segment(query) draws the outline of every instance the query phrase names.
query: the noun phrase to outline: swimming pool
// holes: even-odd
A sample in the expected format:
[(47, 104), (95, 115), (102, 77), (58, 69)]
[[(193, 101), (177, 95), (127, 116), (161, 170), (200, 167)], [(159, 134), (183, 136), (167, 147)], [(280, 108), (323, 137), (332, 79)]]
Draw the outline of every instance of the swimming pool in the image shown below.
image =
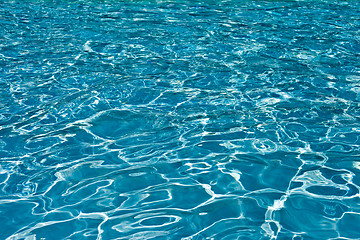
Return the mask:
[(356, 1), (75, 1), (16, 1), (4, 0), (0, 7), (0, 239), (302, 239), (359, 239), (360, 131), (360, 4)]

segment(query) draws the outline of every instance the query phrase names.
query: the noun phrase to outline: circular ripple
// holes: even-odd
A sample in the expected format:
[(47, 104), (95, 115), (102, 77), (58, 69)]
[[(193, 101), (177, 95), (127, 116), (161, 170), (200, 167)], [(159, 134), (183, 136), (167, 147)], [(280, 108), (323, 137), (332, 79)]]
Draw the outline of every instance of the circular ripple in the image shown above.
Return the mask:
[(286, 125), (286, 129), (291, 131), (301, 133), (306, 132), (307, 128), (302, 124), (298, 123), (289, 123)]
[(158, 129), (161, 129), (164, 121), (159, 120), (155, 114), (145, 113), (139, 113), (127, 110), (112, 110), (104, 112), (90, 121), (91, 127), (88, 128), (92, 133), (102, 138), (115, 140), (127, 136), (137, 134), (144, 133)]
[(257, 150), (261, 152), (273, 152), (277, 150), (277, 144), (272, 141), (268, 139), (256, 139), (252, 142), (252, 146)]
[(155, 216), (144, 218), (140, 221), (140, 225), (148, 227), (156, 227), (165, 226), (179, 221), (181, 218), (177, 216), (167, 216), (163, 215), (165, 216)]

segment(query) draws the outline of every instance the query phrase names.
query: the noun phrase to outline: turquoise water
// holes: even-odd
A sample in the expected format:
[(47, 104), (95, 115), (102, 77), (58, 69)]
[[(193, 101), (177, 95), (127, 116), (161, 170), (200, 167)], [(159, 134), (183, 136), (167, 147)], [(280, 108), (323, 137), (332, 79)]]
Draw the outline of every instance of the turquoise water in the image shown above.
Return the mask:
[(0, 239), (47, 239), (297, 239), (360, 239), (360, 60), (360, 3), (356, 1), (137, 1), (16, 1), (4, 0), (0, 5)]

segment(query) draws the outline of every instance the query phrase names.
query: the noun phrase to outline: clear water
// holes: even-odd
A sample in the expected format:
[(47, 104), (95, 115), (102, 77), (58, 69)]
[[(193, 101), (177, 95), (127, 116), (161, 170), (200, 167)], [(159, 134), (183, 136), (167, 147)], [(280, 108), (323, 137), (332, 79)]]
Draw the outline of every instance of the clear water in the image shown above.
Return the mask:
[(360, 3), (356, 1), (182, 1), (174, 2), (118, 1), (7, 1), (0, 2), (0, 239), (241, 239), (360, 239), (360, 57)]

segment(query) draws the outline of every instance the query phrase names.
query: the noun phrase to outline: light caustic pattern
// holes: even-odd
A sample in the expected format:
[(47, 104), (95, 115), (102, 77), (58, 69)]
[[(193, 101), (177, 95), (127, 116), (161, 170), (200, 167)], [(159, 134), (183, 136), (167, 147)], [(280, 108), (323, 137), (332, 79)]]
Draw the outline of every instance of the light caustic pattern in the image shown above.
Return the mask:
[(358, 225), (360, 221), (359, 189), (360, 179), (360, 60), (360, 4), (356, 1), (249, 1), (183, 2), (67, 1), (5, 1), (0, 4), (0, 239), (311, 239), (360, 239)]

